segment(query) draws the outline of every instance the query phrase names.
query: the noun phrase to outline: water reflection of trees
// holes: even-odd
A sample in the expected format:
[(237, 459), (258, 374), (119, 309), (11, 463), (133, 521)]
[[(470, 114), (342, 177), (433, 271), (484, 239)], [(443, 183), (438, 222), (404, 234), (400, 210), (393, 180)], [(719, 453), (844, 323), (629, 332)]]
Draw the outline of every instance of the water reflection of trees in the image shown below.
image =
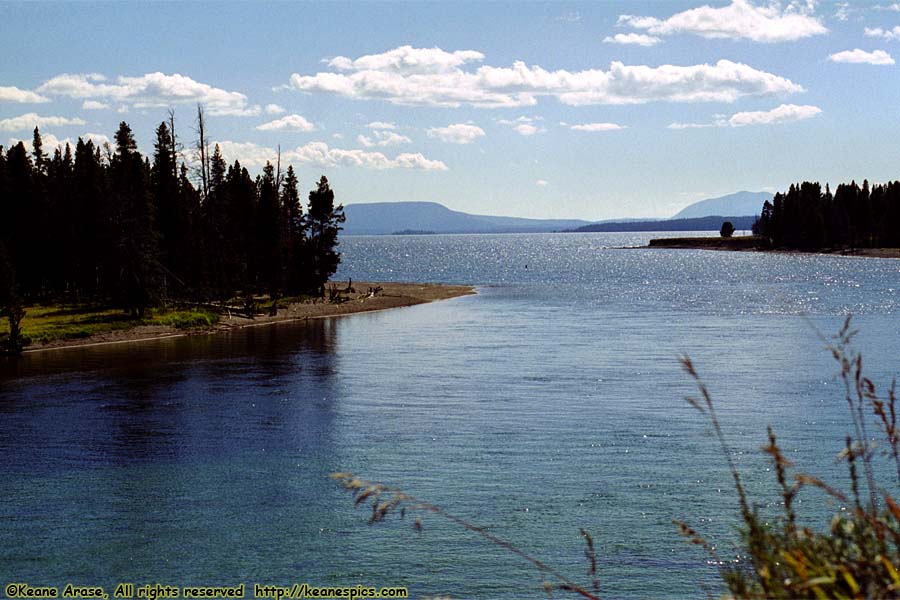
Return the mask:
[[(317, 482), (327, 483), (328, 457), (333, 454), (335, 354), (336, 330), (327, 319), (304, 323), (251, 328), (215, 336), (179, 338), (125, 347), (99, 347), (26, 357), (18, 378), (0, 386), (0, 405), (4, 412), (0, 428), (0, 447), (17, 450), (1, 455), (0, 471), (42, 478), (20, 505), (0, 503), (0, 514), (29, 519), (35, 513), (34, 530), (51, 529), (74, 514), (96, 516), (70, 524), (108, 550), (109, 576), (130, 572), (141, 577), (177, 562), (196, 566), (195, 556), (238, 557), (253, 550), (258, 540), (260, 557), (272, 558), (273, 538), (259, 537), (262, 530), (281, 536), (273, 527), (310, 528), (312, 521), (293, 517), (291, 525), (280, 520), (297, 505), (317, 503)], [(71, 495), (72, 505), (58, 508), (56, 481), (84, 489)], [(95, 560), (87, 572), (104, 579)], [(31, 552), (55, 555), (48, 544)], [(83, 555), (94, 556), (86, 546)]]
[[(334, 374), (335, 329), (329, 320), (315, 320), (304, 323), (248, 328), (220, 335), (175, 338), (140, 344), (110, 345), (33, 354), (22, 359), (17, 380), (6, 380), (0, 391), (0, 408), (42, 430), (64, 429), (75, 433), (62, 436), (70, 451), (113, 462), (176, 460), (236, 450), (235, 443), (224, 441), (254, 430), (261, 435), (285, 427), (292, 427), (309, 406), (330, 396), (330, 380)], [(4, 435), (21, 435), (30, 429), (25, 427)]]

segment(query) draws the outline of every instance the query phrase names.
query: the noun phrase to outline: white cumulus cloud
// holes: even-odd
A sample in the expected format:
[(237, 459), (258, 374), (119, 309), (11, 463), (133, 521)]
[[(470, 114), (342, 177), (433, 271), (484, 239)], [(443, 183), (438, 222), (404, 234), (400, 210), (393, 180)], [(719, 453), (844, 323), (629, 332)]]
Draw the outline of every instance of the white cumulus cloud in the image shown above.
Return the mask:
[(702, 6), (677, 13), (665, 19), (645, 16), (621, 15), (618, 20), (619, 25), (645, 30), (654, 35), (691, 34), (714, 39), (748, 39), (756, 42), (769, 43), (792, 41), (828, 32), (820, 20), (811, 14), (815, 4), (790, 3), (784, 8), (777, 1), (758, 6), (747, 0), (733, 0), (729, 5), (722, 7)]
[(82, 105), (82, 110), (104, 110), (112, 108), (110, 105), (105, 103), (93, 100), (85, 100)]
[(585, 124), (579, 124), (570, 126), (570, 129), (577, 131), (590, 132), (601, 132), (621, 130), (626, 128), (625, 126), (613, 123), (587, 123)]
[[(391, 159), (382, 153), (355, 149), (349, 150), (329, 147), (325, 142), (318, 141), (305, 144), (294, 149), (282, 152), (282, 162), (290, 164), (313, 164), (320, 167), (355, 167), (382, 170), (387, 169), (447, 170), (447, 166), (441, 161), (428, 159), (419, 153), (402, 153)], [(221, 141), (218, 144), (223, 155), (228, 161), (239, 160), (243, 166), (263, 166), (267, 161), (274, 162), (278, 151), (253, 143)]]
[(733, 127), (762, 124), (771, 124), (792, 122), (811, 118), (821, 113), (821, 109), (815, 106), (807, 105), (794, 105), (782, 104), (774, 109), (767, 111), (760, 111), (738, 112), (731, 116), (728, 121), (729, 125)]
[(468, 144), (485, 135), (484, 130), (478, 126), (459, 123), (461, 124), (452, 124), (445, 127), (430, 128), (426, 130), (428, 137), (438, 139), (444, 142), (458, 144)]
[[(70, 137), (61, 139), (51, 133), (42, 133), (41, 138), (44, 153), (51, 156), (58, 147), (62, 152), (68, 143), (74, 155), (75, 143)], [(85, 141), (91, 140), (95, 146), (101, 148), (106, 144), (113, 145), (112, 141), (106, 135), (93, 133), (86, 133), (78, 137)], [(22, 142), (29, 152), (33, 152), (32, 137), (26, 139), (10, 138), (9, 143), (10, 147)]]
[(644, 34), (634, 33), (623, 34), (622, 33), (612, 36), (608, 36), (603, 39), (603, 43), (610, 43), (624, 45), (637, 45), (647, 47), (653, 46), (663, 41), (658, 37)]
[(5, 131), (9, 132), (16, 131), (32, 130), (36, 127), (52, 127), (74, 125), (83, 125), (86, 123), (83, 119), (58, 116), (41, 116), (35, 113), (28, 113), (17, 117), (8, 118), (0, 120), (0, 131)]
[(89, 132), (80, 136), (85, 142), (88, 140), (92, 141), (94, 145), (98, 147), (102, 147), (107, 144), (114, 145), (114, 142), (107, 136), (103, 134), (93, 133)]
[(108, 100), (138, 108), (165, 107), (181, 103), (202, 104), (211, 116), (257, 116), (262, 111), (258, 105), (250, 106), (244, 94), (221, 89), (180, 74), (167, 75), (158, 71), (135, 77), (119, 76), (114, 83), (109, 83), (105, 76), (97, 74), (62, 74), (52, 78), (42, 84), (37, 91), (52, 96), (62, 96), (80, 99)]
[(767, 111), (748, 111), (735, 113), (729, 117), (718, 115), (712, 123), (684, 123), (676, 122), (668, 125), (668, 129), (688, 129), (718, 127), (740, 127), (752, 125), (767, 125), (793, 122), (808, 119), (819, 115), (822, 111), (818, 106), (806, 105), (782, 104), (775, 108)]
[(414, 49), (407, 46), (378, 55), (365, 56), (355, 60), (339, 57), (328, 61), (337, 70), (309, 75), (292, 74), (289, 85), (299, 91), (329, 93), (353, 99), (382, 100), (393, 104), (453, 107), (464, 105), (489, 108), (534, 106), (540, 97), (554, 97), (564, 104), (573, 106), (599, 104), (638, 104), (657, 101), (670, 102), (732, 102), (744, 96), (783, 95), (804, 91), (801, 86), (785, 78), (739, 63), (721, 59), (714, 64), (645, 66), (612, 62), (607, 70), (591, 69), (579, 71), (549, 70), (517, 60), (509, 67), (480, 66), (466, 70), (469, 62), (482, 60), (483, 54), (473, 51), (445, 52), (439, 49)]
[(341, 56), (325, 61), (328, 65), (343, 71), (389, 71), (409, 73), (436, 73), (443, 72), (470, 62), (476, 62), (484, 59), (484, 55), (480, 52), (468, 50), (446, 52), (438, 48), (416, 48), (406, 45), (380, 54), (363, 56), (354, 60)]
[(896, 64), (891, 55), (882, 50), (876, 50), (872, 52), (868, 52), (857, 48), (858, 49), (844, 51), (832, 54), (828, 57), (830, 61), (839, 63), (865, 64), (886, 66)]
[(529, 123), (521, 123), (514, 126), (513, 130), (523, 136), (531, 136), (543, 131), (545, 131), (536, 126)]
[(45, 103), (51, 100), (35, 92), (27, 90), (23, 90), (14, 86), (0, 86), (0, 102), (31, 103)]
[(865, 28), (864, 31), (865, 36), (870, 37), (882, 38), (888, 40), (900, 40), (900, 26), (896, 26), (891, 29), (884, 29), (879, 27), (873, 28)]
[(372, 147), (376, 146), (381, 147), (392, 146), (407, 143), (413, 143), (409, 137), (391, 131), (381, 130), (377, 130), (373, 132), (373, 137), (361, 135), (357, 136), (357, 140), (363, 147)]
[(367, 124), (366, 127), (370, 129), (378, 129), (391, 130), (396, 129), (395, 123), (378, 121), (374, 121)]
[(301, 116), (296, 114), (292, 114), (287, 116), (265, 123), (256, 127), (257, 130), (266, 131), (298, 131), (307, 132), (316, 130), (316, 126)]
[(286, 109), (277, 104), (267, 104), (264, 109), (266, 114), (273, 115), (286, 113)]

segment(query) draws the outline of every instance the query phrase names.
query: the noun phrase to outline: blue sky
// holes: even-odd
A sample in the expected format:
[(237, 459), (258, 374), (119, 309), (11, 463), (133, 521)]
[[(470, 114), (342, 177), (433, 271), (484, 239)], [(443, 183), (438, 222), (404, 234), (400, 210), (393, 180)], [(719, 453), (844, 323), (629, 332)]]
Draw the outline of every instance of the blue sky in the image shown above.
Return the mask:
[(741, 190), (779, 190), (796, 181), (890, 180), (900, 178), (900, 2), (698, 1), (410, 3), (3, 3), (0, 24), (0, 145), (29, 138), (39, 124), (47, 145), (89, 135), (101, 143), (125, 119), (133, 128), (143, 153), (152, 151), (153, 130), (174, 107), (180, 141), (191, 146), (196, 103), (205, 105), (210, 138), (220, 143), (226, 157), (258, 171), (280, 143), (284, 162), (292, 162), (306, 189), (325, 173), (343, 203), (403, 200), (438, 201), (454, 209), (483, 214), (563, 218), (668, 217), (693, 201)]

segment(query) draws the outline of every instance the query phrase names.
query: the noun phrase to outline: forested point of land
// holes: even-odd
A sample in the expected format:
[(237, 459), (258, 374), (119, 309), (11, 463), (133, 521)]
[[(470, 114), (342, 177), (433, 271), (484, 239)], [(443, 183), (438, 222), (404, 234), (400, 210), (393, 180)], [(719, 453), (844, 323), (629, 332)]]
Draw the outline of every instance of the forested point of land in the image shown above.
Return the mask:
[(128, 123), (121, 122), (112, 145), (96, 146), (89, 138), (45, 154), (39, 129), (34, 128), (31, 152), (22, 141), (5, 151), (0, 145), (0, 315), (9, 316), (31, 302), (100, 303), (121, 308), (137, 318), (148, 308), (170, 301), (205, 302), (265, 294), (273, 298), (300, 294), (323, 295), (325, 283), (339, 266), (338, 233), (344, 220), (343, 205), (335, 205), (333, 191), (324, 175), (309, 194), (306, 208), (301, 201), (298, 177), (292, 165), (282, 172), (279, 158), (275, 167), (269, 162), (255, 178), (237, 161), (227, 166), (217, 144), (211, 153), (204, 129), (202, 108), (198, 108), (198, 142), (186, 153), (175, 135), (174, 112), (157, 129), (152, 158), (141, 156)]
[(854, 181), (848, 184), (839, 184), (833, 195), (827, 183), (823, 192), (819, 183), (805, 182), (791, 186), (787, 192), (775, 194), (772, 202), (765, 202), (760, 216), (753, 225), (753, 233), (765, 238), (773, 248), (812, 250), (870, 248), (900, 248), (900, 181), (871, 186), (867, 180), (860, 186)]

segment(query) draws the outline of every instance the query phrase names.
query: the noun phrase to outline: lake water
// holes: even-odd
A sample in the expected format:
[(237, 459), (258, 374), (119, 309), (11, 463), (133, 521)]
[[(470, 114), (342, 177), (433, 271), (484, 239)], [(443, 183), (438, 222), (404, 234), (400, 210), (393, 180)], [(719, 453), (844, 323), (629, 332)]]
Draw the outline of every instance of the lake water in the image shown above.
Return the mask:
[[(679, 537), (671, 519), (685, 519), (716, 542), (723, 556), (734, 556), (737, 501), (708, 423), (683, 400), (694, 388), (676, 358), (689, 353), (715, 397), (733, 453), (755, 502), (776, 514), (773, 474), (759, 450), (772, 423), (791, 459), (805, 471), (844, 483), (843, 466), (834, 462), (848, 428), (836, 368), (816, 331), (831, 335), (852, 312), (868, 374), (884, 389), (900, 370), (900, 261), (841, 257), (623, 248), (646, 243), (649, 234), (550, 234), (542, 235), (345, 237), (341, 279), (475, 283), (479, 294), (426, 305), (330, 320), (256, 328), (220, 335), (40, 353), (0, 366), (0, 579), (40, 585), (142, 583), (193, 585), (251, 583), (408, 586), (413, 597), (444, 594), (457, 598), (503, 599), (544, 597), (539, 572), (517, 557), (432, 514), (424, 517), (424, 532), (413, 532), (409, 517), (369, 527), (366, 512), (326, 476), (343, 470), (400, 487), (517, 545), (580, 582), (587, 582), (579, 527), (595, 538), (604, 598), (684, 597), (722, 591), (706, 555)], [(800, 509), (823, 519), (835, 509), (803, 494)]]

